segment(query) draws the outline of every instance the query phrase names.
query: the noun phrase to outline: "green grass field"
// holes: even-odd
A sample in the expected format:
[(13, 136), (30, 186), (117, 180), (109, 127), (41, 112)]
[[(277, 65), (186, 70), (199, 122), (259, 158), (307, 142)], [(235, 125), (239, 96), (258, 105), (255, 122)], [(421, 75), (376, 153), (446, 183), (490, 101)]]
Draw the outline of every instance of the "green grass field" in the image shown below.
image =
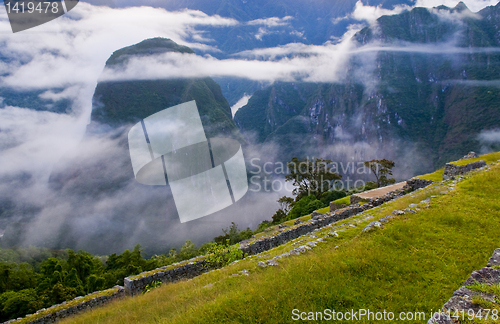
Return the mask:
[[(295, 308), (301, 312), (321, 312), (325, 309), (344, 311), (363, 309), (392, 312), (398, 316), (399, 312), (425, 312), (425, 320), (406, 322), (427, 323), (431, 310), (438, 311), (474, 270), (484, 267), (495, 248), (500, 247), (500, 164), (495, 164), (487, 171), (473, 172), (446, 194), (449, 182), (434, 185), (335, 224), (339, 237), (327, 236), (332, 227), (314, 233), (319, 237), (325, 237), (327, 241), (301, 255), (280, 259), (278, 266), (258, 267), (257, 262), (293, 249), (292, 243), (299, 241), (301, 245), (312, 239), (308, 235), (264, 253), (265, 257), (252, 256), (236, 263), (193, 279), (164, 285), (144, 295), (113, 302), (106, 306), (60, 321), (62, 323), (293, 323), (292, 312)], [(415, 214), (407, 214), (394, 218), (381, 229), (366, 233), (361, 232), (365, 225), (389, 214), (395, 209), (405, 208), (411, 203), (419, 203), (420, 210)], [(481, 158), (491, 162), (500, 159), (500, 152)], [(431, 206), (426, 208), (419, 202), (431, 196)], [(250, 275), (231, 276), (246, 268)], [(358, 320), (353, 323), (369, 323), (378, 321)], [(430, 174), (425, 177), (437, 178), (438, 174)], [(357, 225), (340, 227), (339, 224)]]

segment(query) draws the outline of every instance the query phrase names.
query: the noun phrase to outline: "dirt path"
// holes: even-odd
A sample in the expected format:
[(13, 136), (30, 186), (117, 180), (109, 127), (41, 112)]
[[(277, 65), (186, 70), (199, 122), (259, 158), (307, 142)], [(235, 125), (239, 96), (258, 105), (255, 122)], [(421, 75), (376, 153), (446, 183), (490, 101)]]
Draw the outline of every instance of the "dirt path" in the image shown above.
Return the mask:
[(398, 183), (384, 187), (371, 190), (361, 193), (355, 195), (363, 199), (370, 199), (377, 198), (386, 194), (389, 192), (399, 189), (402, 189), (406, 183), (406, 181), (405, 181)]

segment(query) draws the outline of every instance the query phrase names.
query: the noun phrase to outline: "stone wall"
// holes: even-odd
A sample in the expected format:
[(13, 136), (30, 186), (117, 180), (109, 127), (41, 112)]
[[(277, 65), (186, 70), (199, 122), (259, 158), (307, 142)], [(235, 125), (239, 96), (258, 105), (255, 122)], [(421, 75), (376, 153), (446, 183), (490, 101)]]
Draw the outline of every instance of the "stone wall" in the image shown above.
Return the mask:
[(347, 207), (347, 205), (345, 204), (338, 204), (332, 201), (331, 203), (330, 201), (329, 207), (329, 211), (332, 212), (336, 210), (341, 209)]
[(446, 164), (444, 170), (443, 176), (443, 180), (448, 180), (455, 176), (464, 174), (474, 169), (477, 169), (486, 166), (486, 162), (483, 160), (475, 162), (473, 162), (468, 164), (464, 166), (459, 166), (449, 163)]
[(423, 179), (414, 178), (407, 181), (406, 180), (406, 184), (403, 188), (404, 191), (413, 191), (418, 189), (423, 188), (433, 183), (432, 181)]
[[(210, 270), (206, 263), (198, 258), (179, 263), (178, 267), (174, 264), (167, 267), (162, 267), (152, 271), (142, 273), (136, 276), (128, 277), (124, 279), (124, 287), (117, 286), (119, 291), (110, 296), (100, 296), (79, 304), (39, 318), (29, 323), (43, 324), (55, 322), (57, 320), (97, 306), (103, 305), (115, 299), (126, 295), (131, 296), (137, 295), (142, 293), (147, 285), (155, 281), (168, 282), (174, 282), (183, 279), (193, 278), (202, 274)], [(362, 205), (352, 204), (346, 207), (324, 214), (314, 213), (309, 221), (302, 223), (295, 223), (298, 225), (291, 228), (283, 227), (279, 229), (279, 233), (273, 236), (263, 238), (247, 244), (240, 243), (240, 248), (244, 254), (252, 255), (260, 253), (281, 245), (301, 236), (309, 233), (316, 229), (320, 228), (335, 222), (345, 219), (394, 199), (398, 198), (405, 195), (405, 190), (395, 190), (375, 199), (370, 200), (368, 203)], [(428, 185), (433, 182), (417, 179), (408, 181), (411, 190), (417, 189)], [(55, 305), (51, 307), (52, 309), (61, 305)], [(5, 323), (15, 322), (17, 320), (13, 320)]]
[(367, 200), (365, 199), (364, 199), (354, 194), (352, 196), (351, 194), (350, 201), (351, 205), (353, 204), (357, 204), (364, 200)]
[(167, 270), (167, 267), (162, 267), (154, 271), (150, 274), (146, 273), (139, 274), (138, 276), (132, 276), (124, 279), (124, 286), (126, 295), (135, 296), (133, 295), (141, 294), (146, 286), (154, 281), (169, 282), (174, 282), (179, 280), (192, 278), (197, 276), (208, 270), (204, 260), (199, 260), (197, 261), (193, 261), (181, 266), (172, 268)]
[[(125, 295), (125, 291), (123, 287), (119, 286), (115, 286), (114, 289), (119, 289), (113, 294), (108, 296), (106, 295), (96, 297), (73, 306), (56, 311), (40, 317), (28, 322), (34, 324), (44, 324), (53, 323), (60, 319), (79, 313), (86, 310), (101, 306), (110, 302), (113, 300), (124, 297)], [(57, 308), (66, 304), (67, 303), (62, 304), (54, 305), (47, 309), (46, 311), (50, 312), (51, 309)], [(15, 322), (20, 319), (14, 319), (3, 323), (5, 324)], [(77, 297), (73, 300), (83, 299), (85, 297)], [(46, 312), (42, 310), (35, 314)], [(26, 315), (27, 318), (36, 314), (32, 315)]]
[(482, 310), (481, 306), (473, 303), (472, 300), (475, 297), (479, 297), (498, 305), (493, 295), (488, 293), (468, 289), (466, 287), (476, 283), (489, 285), (496, 284), (500, 284), (500, 270), (491, 267), (500, 266), (500, 248), (495, 250), (486, 267), (473, 272), (460, 288), (454, 292), (452, 296), (444, 305), (440, 312), (434, 314), (434, 315), (428, 322), (428, 324), (454, 324), (461, 323), (461, 321), (447, 315), (449, 311), (452, 315), (464, 313), (467, 320), (468, 311), (472, 309), (476, 315), (481, 311), (482, 315), (486, 314), (486, 311)]
[[(278, 234), (245, 244), (240, 243), (240, 248), (244, 254), (252, 255), (260, 253), (281, 245), (317, 229), (338, 221), (345, 219), (399, 197), (405, 195), (405, 190), (396, 190), (376, 199), (371, 199), (368, 203), (361, 205), (356, 204), (324, 214), (312, 214), (312, 219), (297, 226), (290, 228), (280, 228)], [(169, 270), (165, 267), (135, 276), (125, 278), (124, 283), (125, 291), (127, 295), (136, 295), (141, 293), (148, 284), (158, 280), (164, 282), (174, 282), (181, 279), (195, 277), (209, 270), (206, 266), (203, 260), (198, 260)], [(413, 190), (427, 186), (433, 182), (419, 179), (408, 180), (410, 190)]]

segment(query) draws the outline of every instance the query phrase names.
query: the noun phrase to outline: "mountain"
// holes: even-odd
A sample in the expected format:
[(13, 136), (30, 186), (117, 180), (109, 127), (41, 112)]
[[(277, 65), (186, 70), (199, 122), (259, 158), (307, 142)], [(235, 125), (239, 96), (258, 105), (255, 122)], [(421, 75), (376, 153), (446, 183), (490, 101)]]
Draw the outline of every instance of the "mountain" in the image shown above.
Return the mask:
[[(353, 55), (347, 68), (346, 78), (342, 82), (330, 84), (277, 83), (262, 91), (256, 92), (246, 106), (239, 109), (235, 116), (235, 120), (241, 130), (248, 134), (248, 138), (256, 143), (279, 143), (285, 156), (318, 153), (327, 146), (364, 142), (372, 146), (383, 147), (392, 146), (395, 151), (400, 152), (411, 146), (415, 148), (417, 153), (432, 162), (418, 169), (422, 173), (443, 165), (446, 161), (463, 156), (464, 152), (481, 149), (481, 144), (477, 137), (482, 130), (493, 129), (500, 126), (500, 93), (496, 81), (500, 72), (499, 39), (500, 23), (500, 5), (489, 7), (476, 14), (472, 13), (461, 3), (454, 8), (441, 7), (433, 9), (417, 8), (392, 16), (383, 16), (378, 19), (376, 25), (364, 28), (354, 36), (357, 48), (369, 48), (374, 45), (388, 49), (372, 51), (371, 63), (366, 64), (368, 55), (359, 54)], [(364, 80), (355, 76), (363, 72)]]
[[(208, 137), (214, 137), (222, 131), (229, 135), (238, 131), (232, 119), (232, 114), (229, 104), (222, 94), (220, 86), (211, 78), (193, 79), (180, 79), (113, 82), (98, 82), (93, 98), (93, 107), (91, 120), (100, 124), (108, 125), (114, 128), (127, 124), (133, 124), (159, 111), (181, 103), (196, 100), (197, 105)], [(130, 57), (141, 57), (169, 52), (177, 52), (195, 55), (191, 49), (185, 46), (181, 46), (168, 39), (160, 38), (153, 38), (141, 42), (135, 45), (121, 49), (113, 53), (106, 63), (106, 69), (120, 69)]]
[[(91, 122), (80, 145), (71, 152), (55, 167), (50, 177), (49, 183), (52, 194), (39, 206), (33, 206), (31, 212), (22, 213), (23, 217), (16, 222), (10, 221), (1, 244), (8, 246), (24, 243), (49, 247), (83, 249), (102, 254), (118, 252), (141, 243), (150, 253), (162, 252), (185, 241), (185, 232), (197, 243), (210, 239), (217, 235), (222, 227), (218, 222), (204, 226), (203, 220), (180, 224), (179, 219), (170, 189), (166, 186), (146, 186), (136, 181), (132, 167), (127, 138), (129, 129), (139, 121), (155, 113), (181, 103), (195, 100), (207, 138), (214, 137), (242, 138), (232, 119), (231, 110), (218, 85), (211, 78), (187, 79), (99, 82), (95, 89)], [(120, 69), (129, 58), (172, 52), (196, 55), (191, 49), (164, 38), (152, 38), (114, 52), (107, 61), (105, 69)], [(2, 218), (19, 206), (12, 207), (7, 201), (2, 211)], [(47, 221), (48, 215), (58, 215), (56, 220)]]

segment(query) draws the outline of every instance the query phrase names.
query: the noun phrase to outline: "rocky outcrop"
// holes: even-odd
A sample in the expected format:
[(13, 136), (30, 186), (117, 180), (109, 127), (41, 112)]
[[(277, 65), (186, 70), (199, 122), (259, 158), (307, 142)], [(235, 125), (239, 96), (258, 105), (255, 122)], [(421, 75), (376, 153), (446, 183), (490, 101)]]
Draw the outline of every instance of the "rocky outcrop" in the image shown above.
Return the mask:
[(454, 164), (448, 163), (445, 166), (443, 176), (443, 180), (448, 180), (458, 175), (461, 175), (471, 171), (472, 170), (480, 168), (486, 166), (486, 162), (484, 160), (480, 160), (480, 161), (470, 163), (464, 166), (459, 166)]
[(500, 267), (500, 248), (495, 250), (486, 267), (476, 271), (472, 272), (471, 276), (464, 282), (463, 286), (453, 293), (453, 296), (444, 304), (443, 309), (439, 312), (434, 314), (432, 318), (428, 322), (428, 324), (455, 324), (467, 321), (470, 310), (474, 310), (474, 314), (485, 314), (488, 312), (479, 305), (473, 302), (473, 298), (480, 298), (490, 303), (498, 304), (498, 297), (490, 293), (470, 289), (466, 287), (476, 284), (483, 284), (487, 285), (500, 284), (500, 270), (492, 267)]

